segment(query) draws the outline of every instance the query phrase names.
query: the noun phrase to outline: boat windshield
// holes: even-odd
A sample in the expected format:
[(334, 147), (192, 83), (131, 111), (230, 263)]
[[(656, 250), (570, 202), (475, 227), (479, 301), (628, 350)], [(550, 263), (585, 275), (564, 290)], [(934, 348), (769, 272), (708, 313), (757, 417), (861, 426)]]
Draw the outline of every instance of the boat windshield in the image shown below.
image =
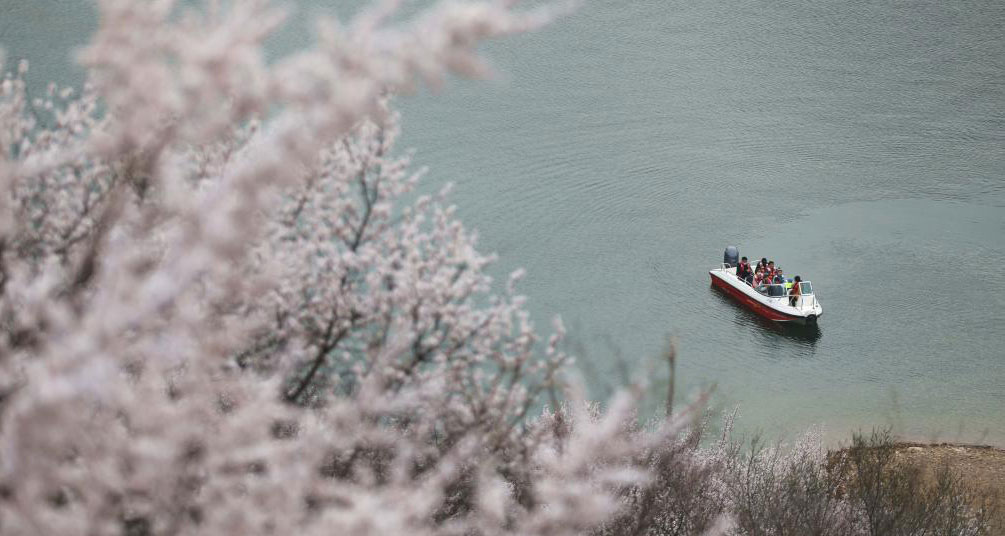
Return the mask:
[(768, 287), (768, 295), (772, 297), (779, 297), (787, 295), (785, 291), (784, 285), (777, 284), (773, 284)]
[(800, 293), (803, 295), (808, 295), (813, 293), (812, 286), (809, 281), (804, 281), (800, 283)]

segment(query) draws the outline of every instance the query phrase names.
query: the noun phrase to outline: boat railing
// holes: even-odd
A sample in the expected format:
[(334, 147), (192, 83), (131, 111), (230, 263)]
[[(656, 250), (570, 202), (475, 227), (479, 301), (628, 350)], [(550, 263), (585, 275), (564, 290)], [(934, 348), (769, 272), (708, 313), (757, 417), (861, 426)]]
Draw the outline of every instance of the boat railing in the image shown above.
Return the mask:
[[(814, 308), (816, 304), (816, 299), (814, 294), (810, 293), (808, 294), (801, 294), (797, 296), (796, 304), (794, 307), (801, 310), (805, 308)], [(767, 298), (779, 301), (784, 301), (788, 304), (793, 296), (787, 293), (782, 295), (774, 296), (761, 293)]]
[[(804, 307), (814, 307), (816, 303), (815, 296), (812, 292), (802, 293), (803, 284), (808, 282), (801, 282), (800, 286), (801, 292), (797, 297), (797, 301), (796, 308), (801, 309)], [(782, 294), (777, 295), (773, 295), (763, 292), (756, 287), (748, 283), (753, 289), (766, 298), (777, 300), (790, 300), (792, 297), (790, 288), (785, 288)], [(765, 285), (765, 289), (775, 286), (783, 286), (774, 282), (773, 284)]]
[[(816, 303), (814, 294), (808, 294), (806, 295), (801, 295), (799, 296), (795, 307), (798, 309), (802, 309), (805, 307), (811, 308), (815, 308)], [(809, 303), (806, 302), (808, 298)]]
[[(805, 307), (813, 308), (816, 304), (815, 294), (811, 291), (806, 293), (804, 290), (807, 286), (812, 290), (812, 285), (810, 281), (800, 281), (800, 294), (797, 301), (796, 308), (801, 309)], [(766, 297), (779, 300), (792, 298), (788, 292), (792, 289), (786, 288), (785, 294), (778, 296), (772, 296), (762, 293), (761, 294)], [(719, 271), (725, 271), (733, 267), (728, 263), (720, 263)], [(757, 287), (745, 280), (741, 280), (756, 291)], [(777, 283), (773, 283), (767, 286), (777, 285)]]

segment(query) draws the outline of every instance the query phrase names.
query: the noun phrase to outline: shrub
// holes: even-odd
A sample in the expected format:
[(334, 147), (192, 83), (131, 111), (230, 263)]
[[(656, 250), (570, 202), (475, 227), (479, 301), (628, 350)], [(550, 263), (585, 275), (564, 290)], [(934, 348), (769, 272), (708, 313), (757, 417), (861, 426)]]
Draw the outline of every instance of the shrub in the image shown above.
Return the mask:
[(968, 485), (946, 465), (937, 468), (933, 478), (926, 478), (924, 467), (919, 464), (900, 460), (890, 431), (874, 431), (867, 437), (861, 434), (854, 434), (852, 446), (844, 451), (837, 463), (838, 470), (846, 476), (848, 499), (859, 514), (862, 533), (872, 535), (974, 535), (993, 534), (994, 502), (986, 491), (977, 490)]
[[(347, 25), (322, 20), (317, 46), (267, 64), (261, 43), (281, 23), (282, 13), (261, 1), (217, 3), (183, 9), (168, 2), (102, 0), (99, 31), (80, 55), (91, 80), (80, 96), (54, 89), (40, 102), (28, 102), (22, 67), (0, 85), (0, 527), (4, 534), (346, 533), (351, 534), (580, 534), (611, 516), (626, 485), (644, 476), (633, 454), (674, 433), (669, 424), (632, 443), (619, 432), (634, 415), (631, 396), (588, 418), (581, 401), (559, 414), (531, 415), (543, 393), (559, 389), (561, 323), (541, 349), (512, 277), (504, 293), (494, 294), (484, 269), (493, 257), (480, 254), (443, 193), (406, 200), (420, 176), (393, 147), (398, 125), (388, 99), (421, 81), (436, 86), (448, 72), (478, 76), (486, 72), (474, 49), (484, 39), (530, 29), (549, 20), (550, 10), (517, 12), (504, 3), (455, 3), (436, 6), (412, 20), (391, 25), (393, 2), (364, 11)], [(556, 419), (578, 425), (555, 435)]]

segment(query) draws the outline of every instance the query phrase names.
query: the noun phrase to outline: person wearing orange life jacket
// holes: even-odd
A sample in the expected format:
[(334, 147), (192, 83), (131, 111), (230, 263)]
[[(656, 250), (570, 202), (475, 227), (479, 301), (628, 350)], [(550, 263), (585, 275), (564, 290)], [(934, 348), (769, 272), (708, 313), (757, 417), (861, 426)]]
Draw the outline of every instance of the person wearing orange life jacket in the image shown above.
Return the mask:
[(773, 281), (776, 274), (776, 269), (774, 261), (769, 261), (766, 268), (765, 273), (765, 280), (769, 283)]

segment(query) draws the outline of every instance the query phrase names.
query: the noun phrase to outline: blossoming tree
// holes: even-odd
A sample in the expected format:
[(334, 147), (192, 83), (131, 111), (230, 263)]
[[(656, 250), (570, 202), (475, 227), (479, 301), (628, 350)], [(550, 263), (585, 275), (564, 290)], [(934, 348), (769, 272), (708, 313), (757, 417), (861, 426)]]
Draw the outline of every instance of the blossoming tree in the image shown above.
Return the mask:
[(496, 295), (483, 268), (493, 260), (475, 249), (475, 236), (460, 224), (444, 197), (411, 195), (420, 175), (393, 145), (399, 130), (388, 99), (421, 83), (437, 87), (449, 73), (479, 77), (489, 72), (475, 51), (481, 40), (535, 28), (552, 18), (549, 10), (516, 10), (508, 3), (443, 3), (406, 22), (390, 23), (396, 3), (378, 4), (344, 25), (332, 19), (319, 23), (316, 46), (268, 63), (261, 44), (283, 22), (282, 12), (264, 1), (210, 2), (187, 8), (170, 1), (99, 0), (100, 28), (79, 56), (90, 77), (81, 95), (51, 87), (47, 98), (29, 103), (21, 65), (0, 84), (0, 531), (7, 534), (576, 534), (599, 528), (624, 504), (627, 485), (644, 485), (648, 461), (640, 453), (674, 434), (679, 426), (668, 423), (652, 434), (627, 434), (634, 410), (631, 396), (619, 398), (606, 413), (590, 412), (581, 402), (560, 413), (532, 414), (559, 384), (561, 322), (547, 341), (539, 341), (512, 281)]

